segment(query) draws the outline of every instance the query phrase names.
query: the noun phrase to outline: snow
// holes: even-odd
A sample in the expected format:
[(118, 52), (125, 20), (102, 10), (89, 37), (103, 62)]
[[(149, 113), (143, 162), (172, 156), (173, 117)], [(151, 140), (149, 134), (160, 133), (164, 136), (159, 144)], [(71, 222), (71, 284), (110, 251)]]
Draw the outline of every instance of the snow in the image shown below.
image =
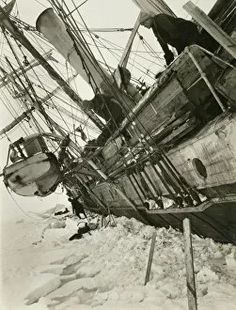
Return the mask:
[(31, 292), (25, 297), (26, 301), (26, 304), (31, 304), (36, 302), (43, 296), (47, 295), (51, 292), (57, 289), (60, 285), (61, 284), (60, 277), (57, 276), (57, 277), (51, 274), (40, 274), (40, 275), (32, 279), (34, 280), (30, 282), (30, 290)]
[[(183, 237), (181, 233), (173, 230), (164, 228), (156, 229), (157, 236), (150, 279), (149, 283), (144, 287), (144, 282), (150, 244), (154, 228), (143, 224), (133, 219), (121, 218), (115, 219), (117, 226), (102, 228), (85, 235), (83, 239), (68, 241), (69, 237), (76, 232), (78, 221), (74, 218), (56, 217), (48, 212), (48, 216), (35, 214), (34, 219), (30, 218), (2, 227), (3, 232), (1, 258), (2, 282), (0, 309), (7, 310), (30, 309), (37, 310), (51, 309), (59, 310), (66, 309), (95, 310), (136, 309), (182, 310), (187, 308)], [(196, 279), (199, 309), (230, 310), (236, 310), (236, 247), (230, 244), (223, 245), (215, 242), (210, 239), (202, 239), (194, 235), (193, 240)]]

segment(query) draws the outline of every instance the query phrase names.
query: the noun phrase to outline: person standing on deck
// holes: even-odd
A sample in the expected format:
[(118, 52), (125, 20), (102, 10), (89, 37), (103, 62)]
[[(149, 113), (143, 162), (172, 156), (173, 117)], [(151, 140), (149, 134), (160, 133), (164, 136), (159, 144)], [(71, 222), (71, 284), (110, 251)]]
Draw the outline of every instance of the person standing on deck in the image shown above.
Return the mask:
[(199, 44), (200, 40), (200, 35), (198, 31), (197, 26), (193, 22), (180, 18), (175, 17), (167, 14), (158, 14), (152, 17), (146, 13), (142, 13), (140, 21), (140, 24), (148, 28), (152, 28), (154, 34), (161, 46), (164, 52), (164, 57), (168, 66), (174, 59), (174, 55), (169, 48), (168, 44), (175, 48), (179, 54), (183, 51), (185, 47), (194, 44)]
[(114, 97), (108, 95), (102, 94), (96, 94), (94, 98), (91, 101), (85, 100), (83, 102), (84, 107), (89, 110), (91, 109), (98, 115), (103, 118), (106, 122), (106, 126), (102, 132), (98, 137), (96, 142), (98, 146), (104, 145), (107, 140), (118, 127), (121, 123), (125, 117), (125, 116), (119, 103)]
[(115, 121), (119, 125), (124, 118), (124, 114), (120, 105), (118, 101), (113, 97), (108, 95), (102, 94), (96, 94), (94, 98), (91, 100), (84, 100), (83, 103), (84, 107), (89, 110), (92, 109), (95, 113), (101, 117), (108, 123), (111, 121)]

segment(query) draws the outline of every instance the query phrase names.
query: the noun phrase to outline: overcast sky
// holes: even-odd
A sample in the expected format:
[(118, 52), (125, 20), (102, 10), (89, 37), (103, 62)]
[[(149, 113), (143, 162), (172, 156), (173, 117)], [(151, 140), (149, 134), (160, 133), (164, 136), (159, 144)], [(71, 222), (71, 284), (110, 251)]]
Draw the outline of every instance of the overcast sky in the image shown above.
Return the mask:
[[(109, 27), (117, 27), (128, 28), (133, 27), (135, 21), (138, 15), (139, 10), (131, 0), (89, 0), (81, 7), (81, 12), (89, 27), (94, 28)], [(67, 201), (65, 195), (61, 194), (51, 195), (48, 199), (28, 198), (19, 197), (14, 195), (14, 199), (18, 202), (18, 207), (6, 190), (1, 179), (0, 180), (0, 191), (1, 219), (5, 220), (22, 217), (24, 216), (19, 208), (19, 206), (23, 209), (27, 212), (30, 210), (39, 210), (39, 208), (53, 207), (57, 203)], [(27, 22), (34, 25), (36, 20), (39, 15), (46, 7), (50, 7), (45, 0), (17, 0), (17, 7), (20, 15), (19, 16)], [(182, 8), (182, 5), (188, 1), (182, 0), (166, 0), (167, 3), (176, 14), (177, 16), (185, 18), (190, 18)], [(8, 141), (5, 139), (0, 141), (0, 169), (3, 168), (7, 150)], [(11, 117), (4, 107), (0, 105), (0, 116), (1, 114), (0, 129), (1, 129), (11, 121)], [(215, 0), (199, 0), (194, 2), (207, 13), (215, 2)], [(127, 34), (113, 34), (120, 45), (124, 47), (127, 39)], [(77, 3), (81, 3), (84, 1), (74, 1)], [(154, 45), (158, 43), (153, 42)]]

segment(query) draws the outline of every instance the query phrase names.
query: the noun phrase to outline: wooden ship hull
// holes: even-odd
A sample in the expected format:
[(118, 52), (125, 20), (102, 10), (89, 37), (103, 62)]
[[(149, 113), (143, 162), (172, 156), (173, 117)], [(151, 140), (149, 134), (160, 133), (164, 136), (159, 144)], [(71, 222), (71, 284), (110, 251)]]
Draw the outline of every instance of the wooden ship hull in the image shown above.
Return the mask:
[[(198, 190), (198, 192), (207, 197), (207, 200), (200, 203), (196, 206), (189, 207), (187, 206), (179, 208), (173, 207), (162, 209), (148, 210), (143, 206), (147, 197), (151, 197), (156, 200), (160, 192), (170, 196), (163, 184), (163, 178), (165, 178), (165, 170), (161, 171), (159, 166), (152, 161), (147, 160), (142, 170), (136, 170), (127, 175), (127, 170), (115, 180), (115, 184), (123, 190), (136, 207), (135, 209), (127, 200), (121, 198), (117, 193), (115, 188), (104, 182), (96, 186), (91, 187), (92, 192), (107, 206), (109, 206), (109, 212), (118, 216), (133, 217), (146, 223), (158, 227), (171, 227), (182, 230), (182, 221), (186, 216), (192, 220), (193, 232), (201, 236), (208, 237), (221, 242), (227, 242), (236, 243), (236, 158), (235, 148), (236, 128), (236, 114), (227, 114), (218, 118), (205, 128), (204, 128), (195, 136), (179, 145), (175, 148), (170, 150), (167, 155), (180, 174), (187, 182), (192, 187)], [(179, 179), (177, 179), (168, 182), (173, 191), (179, 186)], [(205, 168), (197, 168), (193, 161), (195, 159), (200, 159)], [(105, 211), (90, 204), (89, 209), (95, 212), (103, 213)], [(217, 135), (221, 132), (222, 135)]]
[[(97, 166), (97, 171), (102, 170), (103, 174), (97, 172), (97, 177), (90, 177), (79, 173), (80, 168), (88, 164), (86, 158), (64, 181), (64, 185), (69, 188), (73, 188), (75, 195), (83, 195), (87, 208), (94, 212), (107, 215), (111, 213), (117, 216), (133, 217), (145, 223), (159, 227), (171, 227), (182, 230), (182, 220), (187, 217), (191, 219), (194, 233), (204, 237), (210, 237), (217, 241), (236, 243), (236, 84), (236, 69), (232, 64), (235, 56), (234, 52), (222, 50), (217, 41), (211, 42), (216, 52), (212, 53), (199, 46), (190, 46), (163, 72), (159, 76), (154, 84), (123, 122), (117, 132), (106, 142), (105, 146), (85, 156), (92, 156)], [(209, 15), (218, 25), (222, 26), (229, 36), (235, 37), (235, 13), (228, 14), (234, 2), (230, 0), (227, 6), (219, 0)], [(128, 143), (124, 143), (123, 133), (130, 136)], [(162, 202), (169, 198), (174, 202), (166, 205)], [(206, 40), (212, 40), (206, 32)], [(227, 13), (229, 18), (224, 18)]]
[[(103, 71), (95, 60), (89, 57), (82, 59), (89, 69), (90, 64), (99, 76), (99, 91), (106, 93), (106, 85), (126, 112), (126, 117), (116, 130), (103, 145), (94, 145), (91, 151), (88, 147), (83, 150), (69, 139), (55, 123), (51, 123), (64, 138), (60, 146), (61, 152), (56, 165), (57, 173), (53, 173), (54, 181), (48, 192), (54, 190), (60, 174), (62, 183), (71, 196), (83, 198), (87, 209), (96, 213), (105, 215), (112, 214), (119, 216), (133, 217), (147, 224), (159, 227), (171, 227), (182, 230), (182, 220), (187, 217), (191, 219), (193, 233), (222, 242), (236, 243), (236, 70), (234, 65), (236, 56), (233, 37), (235, 36), (235, 11), (233, 7), (234, 1), (228, 1), (226, 6), (223, 0), (218, 0), (209, 16), (224, 29), (225, 33), (209, 21), (209, 27), (204, 28), (203, 16), (198, 12), (199, 16), (192, 16), (206, 31), (205, 39), (213, 49), (196, 45), (188, 46), (157, 78), (155, 83), (137, 104), (116, 84), (110, 84), (110, 78)], [(55, 15), (51, 9), (45, 11), (38, 20), (37, 27), (39, 31), (49, 31), (48, 39), (56, 42), (58, 51), (76, 68), (80, 67), (77, 59), (86, 51), (86, 46), (80, 46), (80, 36), (75, 37), (75, 32), (69, 30), (67, 18), (67, 29), (57, 17), (52, 21)], [(87, 111), (80, 98), (61, 77), (39, 54), (30, 43), (5, 16), (4, 26), (31, 53), (71, 99), (76, 102), (99, 129), (104, 129), (104, 125), (93, 110)], [(8, 181), (8, 186), (14, 190), (10, 185), (11, 165), (5, 169), (5, 177)], [(187, 9), (197, 12), (190, 2)], [(61, 31), (67, 32), (63, 35), (58, 36), (57, 27)], [(18, 193), (22, 195), (20, 184), (17, 184)], [(63, 19), (63, 14), (58, 10), (59, 17)], [(65, 42), (58, 42), (61, 37), (65, 38)], [(36, 194), (31, 189), (30, 194)]]
[[(87, 198), (87, 208), (95, 212), (106, 214), (110, 213), (120, 216), (133, 217), (146, 223), (157, 227), (170, 226), (182, 230), (182, 220), (186, 217), (192, 218), (193, 232), (201, 236), (210, 237), (218, 241), (236, 243), (236, 113), (234, 112), (236, 100), (235, 92), (236, 86), (235, 69), (203, 49), (197, 46), (192, 46), (185, 51), (163, 74), (121, 126), (121, 130), (126, 130), (131, 135), (130, 146), (123, 145), (121, 135), (114, 135), (101, 151), (97, 151), (97, 164), (109, 176), (110, 182), (106, 180), (87, 178), (75, 172), (79, 187), (86, 185), (85, 191), (92, 199), (92, 203)], [(189, 193), (193, 200), (179, 207), (175, 203), (167, 209), (148, 210), (144, 205), (150, 200), (158, 201), (160, 196), (172, 198), (180, 196), (184, 202)], [(190, 193), (191, 188), (204, 198), (194, 202), (194, 193)], [(201, 70), (193, 62), (193, 56)], [(133, 145), (132, 152), (127, 149)], [(125, 195), (120, 195), (118, 189)]]
[[(111, 207), (109, 212), (119, 217), (124, 216), (130, 218), (134, 218), (148, 225), (158, 227), (173, 228), (182, 231), (183, 227), (182, 227), (184, 218), (188, 218), (191, 220), (193, 233), (205, 238), (211, 238), (218, 242), (236, 244), (236, 204), (236, 196), (231, 195), (223, 198), (212, 199), (198, 206), (178, 209), (176, 208), (164, 210), (148, 210), (144, 207), (139, 207), (135, 210), (129, 206)], [(97, 209), (91, 207), (87, 209), (98, 213)], [(100, 214), (104, 214), (102, 211)]]

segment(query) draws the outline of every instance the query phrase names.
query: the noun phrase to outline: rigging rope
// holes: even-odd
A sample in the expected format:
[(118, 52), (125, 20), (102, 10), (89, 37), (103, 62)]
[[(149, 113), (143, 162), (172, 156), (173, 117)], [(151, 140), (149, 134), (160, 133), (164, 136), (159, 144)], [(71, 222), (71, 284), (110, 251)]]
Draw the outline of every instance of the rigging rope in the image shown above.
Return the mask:
[[(147, 131), (142, 124), (139, 119), (139, 117), (137, 117), (136, 122), (139, 122), (140, 126), (142, 126), (142, 128), (144, 131), (146, 135), (146, 137), (150, 137), (150, 141), (148, 139), (147, 141), (147, 138), (145, 138), (143, 145), (144, 149), (148, 149), (146, 150), (150, 151), (150, 146), (151, 146), (150, 142), (151, 140), (153, 139), (152, 135), (148, 132)], [(138, 137), (139, 135), (142, 139), (142, 135), (139, 128), (136, 128), (137, 134)], [(117, 96), (118, 94), (118, 97), (119, 99), (120, 95), (116, 90), (115, 92)], [(65, 3), (63, 0), (63, 4), (65, 5)], [(104, 59), (105, 63), (107, 62)], [(167, 163), (166, 166), (167, 167), (168, 167)], [(126, 108), (127, 110), (127, 107)]]
[[(26, 73), (23, 68), (21, 63), (14, 49), (7, 36), (5, 29), (3, 29), (3, 32), (9, 46), (18, 64), (21, 69), (23, 75), (26, 80), (26, 81), (30, 86), (30, 82), (28, 82), (28, 78)], [(34, 104), (34, 100), (32, 98), (30, 93), (22, 81), (20, 77), (16, 72), (13, 66), (10, 61), (9, 61), (7, 57), (5, 57), (6, 61), (13, 71), (16, 77), (19, 81), (21, 85), (29, 97), (32, 101), (33, 105)], [(31, 116), (34, 122), (36, 127), (39, 131), (40, 133), (41, 129), (40, 126), (35, 120), (33, 114), (31, 114)], [(26, 106), (28, 108), (27, 104), (23, 100), (23, 102)]]
[[(3, 91), (1, 95), (5, 98), (3, 99), (0, 95), (0, 100), (1, 100), (3, 104), (6, 108), (13, 118), (14, 119), (16, 119), (18, 116), (18, 114), (10, 102), (8, 97), (4, 94), (4, 93)], [(19, 123), (19, 125), (24, 133), (27, 135), (28, 133), (27, 129), (24, 123)], [(5, 101), (8, 102), (9, 106), (12, 108), (13, 112), (12, 112), (8, 106), (5, 102)], [(15, 117), (14, 115), (15, 112)]]

